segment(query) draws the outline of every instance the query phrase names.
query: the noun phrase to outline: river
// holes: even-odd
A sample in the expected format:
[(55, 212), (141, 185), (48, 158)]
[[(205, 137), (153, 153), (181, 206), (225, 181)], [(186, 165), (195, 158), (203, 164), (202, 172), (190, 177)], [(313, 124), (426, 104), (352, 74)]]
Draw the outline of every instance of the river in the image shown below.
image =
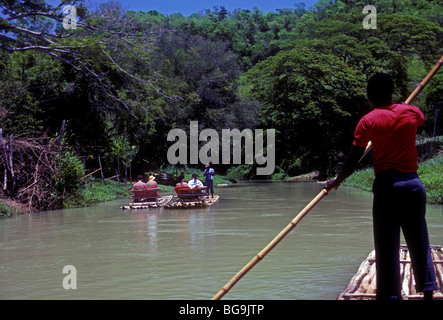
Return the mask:
[[(0, 221), (0, 254), (2, 270), (0, 281), (0, 299), (108, 299), (189, 300), (210, 299), (244, 266), (276, 236), (321, 190), (321, 186), (315, 182), (271, 183), (256, 182), (216, 188), (216, 193), (220, 195), (220, 201), (210, 208), (179, 210), (160, 209), (123, 211), (119, 207), (127, 203), (128, 199), (121, 199), (86, 208), (78, 208), (22, 215)], [(341, 187), (322, 200), (283, 241), (234, 286), (224, 299), (334, 300), (343, 290), (362, 262), (373, 249), (371, 208), (373, 194), (353, 188)], [(428, 206), (427, 215), (431, 244), (443, 245), (443, 206)], [(76, 289), (65, 289), (64, 282), (67, 278), (76, 283)], [(69, 265), (76, 269), (63, 274), (63, 268)]]

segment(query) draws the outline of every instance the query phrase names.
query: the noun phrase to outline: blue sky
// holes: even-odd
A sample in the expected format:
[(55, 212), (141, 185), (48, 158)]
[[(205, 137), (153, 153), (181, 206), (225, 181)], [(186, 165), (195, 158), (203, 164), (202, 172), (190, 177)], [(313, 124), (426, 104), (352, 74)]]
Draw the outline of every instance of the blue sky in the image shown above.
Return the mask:
[[(276, 9), (287, 8), (294, 8), (296, 3), (304, 2), (308, 8), (314, 5), (319, 0), (120, 0), (120, 2), (124, 8), (128, 10), (143, 11), (157, 10), (157, 11), (166, 15), (174, 13), (180, 13), (186, 16), (196, 13), (205, 9), (213, 9), (214, 6), (224, 6), (227, 10), (231, 11), (235, 9), (251, 9), (255, 6), (264, 12), (275, 11)], [(88, 2), (107, 2), (102, 0), (85, 0)], [(53, 4), (59, 2), (55, 0), (48, 0), (47, 3)]]

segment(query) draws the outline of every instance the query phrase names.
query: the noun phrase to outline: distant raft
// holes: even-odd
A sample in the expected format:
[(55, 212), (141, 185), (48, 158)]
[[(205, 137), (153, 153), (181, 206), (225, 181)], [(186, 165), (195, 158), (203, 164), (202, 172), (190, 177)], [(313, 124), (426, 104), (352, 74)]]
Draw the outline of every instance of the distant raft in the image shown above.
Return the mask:
[[(362, 262), (357, 272), (350, 281), (346, 289), (339, 295), (338, 300), (374, 300), (376, 296), (375, 250), (368, 255), (367, 259)], [(402, 286), (402, 298), (405, 300), (412, 300), (423, 299), (423, 293), (415, 291), (415, 278), (413, 274), (408, 247), (402, 244), (400, 251), (400, 267)], [(431, 249), (437, 281), (440, 291), (434, 291), (434, 300), (443, 300), (443, 250), (442, 246), (431, 246)]]
[(177, 209), (198, 208), (202, 208), (211, 206), (216, 203), (219, 199), (219, 198), (218, 194), (213, 196), (205, 196), (195, 200), (191, 201), (183, 201), (179, 199), (171, 203), (168, 204), (163, 208), (168, 209)]
[(126, 206), (122, 206), (121, 209), (126, 210), (140, 209), (159, 208), (163, 207), (171, 201), (173, 197), (172, 195), (167, 196), (163, 196), (163, 197), (159, 195), (159, 190), (160, 189), (156, 188), (149, 189), (137, 190), (132, 191), (133, 194), (131, 198), (133, 201)]
[(193, 189), (186, 186), (182, 187), (176, 187), (175, 191), (177, 195), (174, 202), (168, 203), (165, 207), (165, 209), (175, 209), (198, 208), (202, 208), (211, 206), (218, 201), (219, 197), (218, 195), (210, 196), (206, 194), (206, 187), (199, 188), (197, 187)]

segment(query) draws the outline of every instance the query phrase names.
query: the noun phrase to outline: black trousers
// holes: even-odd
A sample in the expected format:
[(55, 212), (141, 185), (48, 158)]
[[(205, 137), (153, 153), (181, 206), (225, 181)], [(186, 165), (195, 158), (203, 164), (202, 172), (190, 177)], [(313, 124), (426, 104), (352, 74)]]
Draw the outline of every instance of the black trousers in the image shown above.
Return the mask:
[(376, 255), (377, 299), (401, 299), (401, 288), (399, 254), (400, 246), (400, 228), (402, 231), (409, 250), (416, 283), (417, 292), (438, 290), (430, 249), (427, 225), (425, 218), (426, 208), (426, 192), (424, 187), (416, 173), (404, 173), (393, 170), (377, 173), (373, 188), (374, 195), (373, 206), (373, 218), (374, 240)]
[(206, 188), (207, 192), (207, 194), (208, 196), (210, 192), (212, 196), (214, 195), (213, 182), (213, 180), (206, 180), (205, 182), (207, 189)]

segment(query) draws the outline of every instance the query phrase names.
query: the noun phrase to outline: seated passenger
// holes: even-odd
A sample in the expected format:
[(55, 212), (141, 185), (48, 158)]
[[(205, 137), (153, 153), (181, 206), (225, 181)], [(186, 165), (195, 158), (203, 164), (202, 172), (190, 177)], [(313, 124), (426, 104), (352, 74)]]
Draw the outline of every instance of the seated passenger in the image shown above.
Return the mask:
[(133, 186), (132, 191), (142, 190), (146, 190), (146, 185), (143, 181), (143, 176), (138, 174), (137, 181)]
[(185, 178), (183, 173), (178, 177), (178, 181), (179, 181), (176, 185), (176, 187), (185, 187), (189, 185), (185, 182), (184, 183), (184, 178)]
[(151, 175), (149, 178), (149, 180), (146, 184), (146, 188), (150, 189), (153, 188), (157, 188), (157, 182), (153, 181), (155, 180), (155, 177)]
[(188, 186), (192, 189), (196, 187), (197, 186), (198, 188), (202, 188), (203, 187), (203, 183), (199, 180), (197, 178), (197, 174), (196, 173), (192, 174), (192, 176), (193, 179), (188, 182)]

